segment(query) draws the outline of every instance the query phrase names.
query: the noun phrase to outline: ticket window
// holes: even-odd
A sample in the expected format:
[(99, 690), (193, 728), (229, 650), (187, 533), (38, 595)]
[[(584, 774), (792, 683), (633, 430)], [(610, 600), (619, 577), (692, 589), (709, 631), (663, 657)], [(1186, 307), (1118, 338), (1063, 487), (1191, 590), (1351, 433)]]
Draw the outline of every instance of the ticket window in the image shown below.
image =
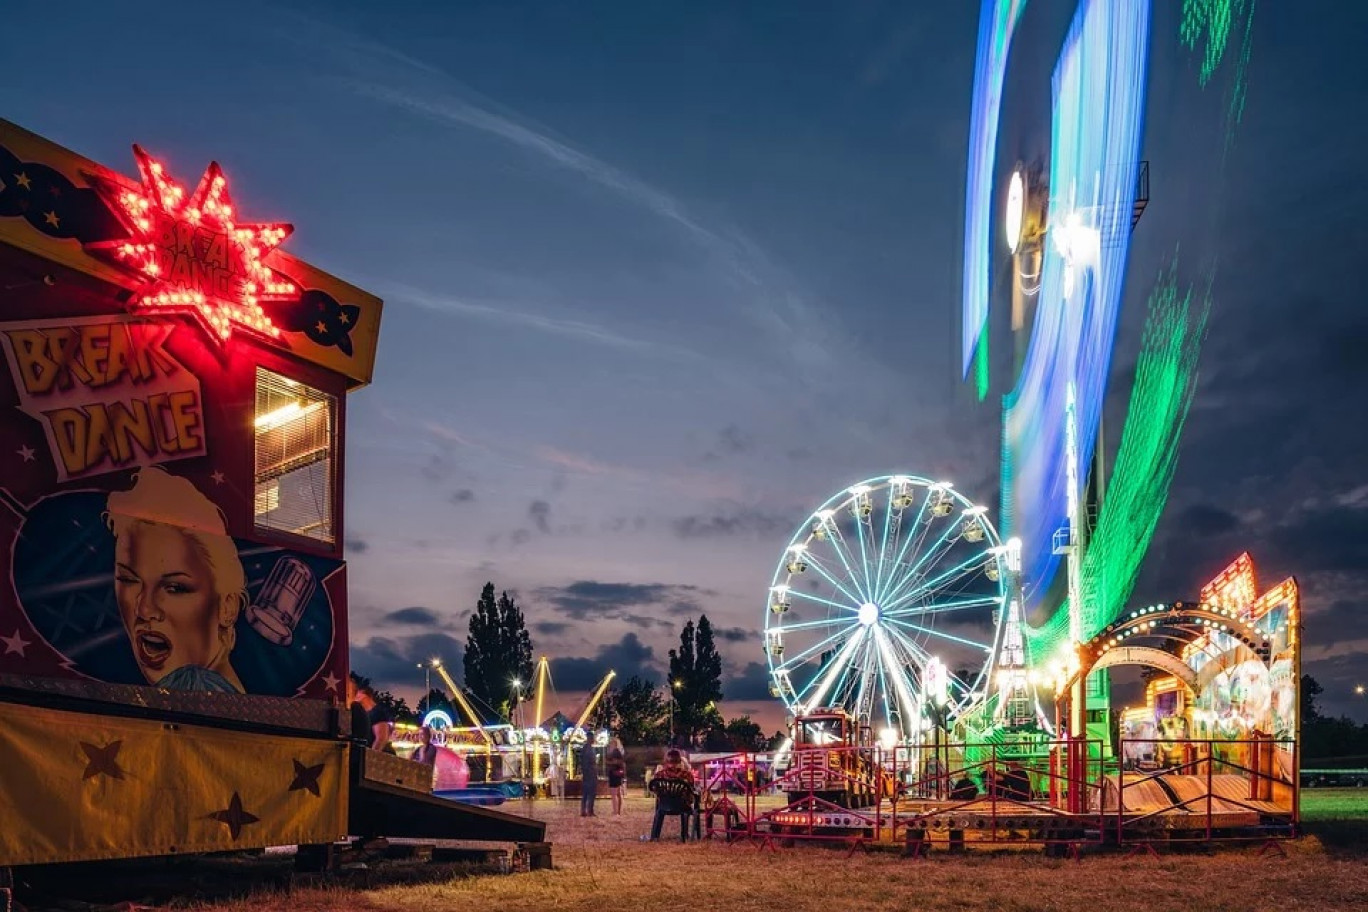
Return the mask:
[(272, 371), (257, 368), (255, 404), (255, 522), (257, 529), (282, 532), (334, 545), (335, 492), (336, 398)]

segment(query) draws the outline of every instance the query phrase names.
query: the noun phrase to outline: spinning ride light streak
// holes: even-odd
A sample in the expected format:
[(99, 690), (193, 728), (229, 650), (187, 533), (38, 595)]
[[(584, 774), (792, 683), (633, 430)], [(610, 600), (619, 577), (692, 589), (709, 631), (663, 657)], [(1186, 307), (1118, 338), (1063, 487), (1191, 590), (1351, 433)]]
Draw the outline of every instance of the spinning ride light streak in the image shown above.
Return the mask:
[(1003, 546), (983, 507), (972, 504), (949, 485), (911, 476), (888, 476), (868, 480), (834, 495), (801, 525), (781, 555), (772, 579), (765, 619), (764, 643), (773, 693), (796, 715), (823, 707), (843, 706), (861, 722), (901, 743), (914, 739), (924, 728), (929, 698), (940, 695), (951, 714), (985, 697), (988, 673), (1000, 645), (1014, 549)]
[[(1003, 522), (1006, 534), (1022, 539), (1022, 581), (1029, 617), (1045, 597), (1061, 561), (1053, 543), (1056, 531), (1077, 539), (1069, 512), (1092, 458), (1106, 388), (1124, 279), (1137, 178), (1144, 105), (1149, 19), (1148, 0), (1083, 0), (1069, 31), (1054, 74), (1054, 109), (1051, 146), (1049, 223), (1035, 328), (1016, 388), (1005, 398), (1003, 426)], [(1080, 479), (1071, 487), (1067, 424), (1072, 413), (1077, 445), (1073, 453)], [(1071, 387), (1076, 408), (1067, 407)]]
[(991, 285), (992, 228), (995, 224), (992, 195), (1002, 91), (1008, 54), (1014, 29), (1026, 5), (1026, 0), (983, 0), (980, 19), (970, 132), (967, 183), (962, 332), (962, 371), (967, 378), (977, 356), (979, 380), (978, 393), (981, 400), (987, 393), (986, 325)]
[[(1102, 511), (1084, 556), (1081, 574), (1082, 598), (1080, 639), (1091, 638), (1120, 614), (1131, 595), (1167, 498), (1178, 459), (1178, 446), (1195, 390), (1196, 370), (1211, 304), (1208, 288), (1199, 293), (1178, 287), (1176, 261), (1161, 276), (1148, 302), (1148, 315), (1121, 440)], [(1032, 656), (1052, 660), (1069, 640), (1070, 606), (1066, 605), (1041, 626), (1024, 628)]]

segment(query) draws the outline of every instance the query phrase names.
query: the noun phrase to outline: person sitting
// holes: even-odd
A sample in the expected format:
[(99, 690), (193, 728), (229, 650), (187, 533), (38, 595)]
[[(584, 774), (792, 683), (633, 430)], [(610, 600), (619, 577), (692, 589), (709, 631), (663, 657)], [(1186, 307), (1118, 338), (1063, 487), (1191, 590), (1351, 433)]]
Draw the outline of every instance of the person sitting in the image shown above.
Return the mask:
[(667, 752), (665, 761), (652, 778), (649, 787), (656, 800), (655, 812), (650, 837), (651, 841), (658, 841), (665, 817), (679, 815), (681, 822), (681, 842), (687, 842), (690, 819), (694, 813), (696, 794), (694, 778), (691, 769), (684, 763), (680, 750), (672, 749)]

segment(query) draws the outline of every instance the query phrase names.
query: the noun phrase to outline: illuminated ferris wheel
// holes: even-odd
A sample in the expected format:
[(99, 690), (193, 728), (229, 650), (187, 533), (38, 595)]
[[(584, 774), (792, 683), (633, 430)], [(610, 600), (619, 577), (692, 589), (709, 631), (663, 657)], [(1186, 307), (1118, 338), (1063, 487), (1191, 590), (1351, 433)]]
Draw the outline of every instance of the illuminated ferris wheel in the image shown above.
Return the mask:
[(764, 640), (772, 692), (796, 715), (821, 707), (843, 707), (883, 740), (911, 741), (939, 711), (953, 715), (984, 696), (1001, 635), (1009, 585), (1008, 556), (983, 506), (973, 504), (948, 484), (900, 474), (866, 480), (831, 497), (803, 523), (784, 550), (773, 576), (765, 613)]

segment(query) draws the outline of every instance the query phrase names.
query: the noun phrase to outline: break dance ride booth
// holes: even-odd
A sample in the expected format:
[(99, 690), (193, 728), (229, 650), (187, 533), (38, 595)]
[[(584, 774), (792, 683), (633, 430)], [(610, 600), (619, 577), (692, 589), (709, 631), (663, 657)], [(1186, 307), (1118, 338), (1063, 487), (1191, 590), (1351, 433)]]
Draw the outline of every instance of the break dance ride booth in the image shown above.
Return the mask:
[(382, 301), (279, 250), (291, 226), (251, 223), (238, 215), (221, 169), (211, 163), (198, 185), (179, 185), (164, 165), (135, 146), (136, 181), (0, 120), (0, 548), (8, 580), (0, 589), (0, 867), (297, 845), (326, 848), (347, 835), (541, 842), (544, 823), (433, 797), (430, 768), (358, 747), (351, 739), (345, 697), (348, 664), (343, 484), (346, 394), (371, 381)]

